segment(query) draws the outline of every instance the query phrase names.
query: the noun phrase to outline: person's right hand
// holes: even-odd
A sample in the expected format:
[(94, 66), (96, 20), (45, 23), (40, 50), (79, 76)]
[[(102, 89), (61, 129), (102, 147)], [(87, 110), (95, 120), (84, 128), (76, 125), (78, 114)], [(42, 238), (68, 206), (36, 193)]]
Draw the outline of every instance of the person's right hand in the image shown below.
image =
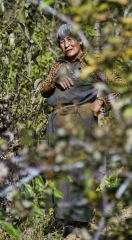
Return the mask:
[(72, 79), (67, 76), (63, 76), (59, 78), (60, 79), (56, 78), (54, 79), (54, 83), (60, 85), (63, 89), (67, 89), (72, 88), (70, 87), (74, 85)]
[(103, 110), (101, 110), (103, 105), (103, 101), (98, 99), (96, 99), (91, 105), (91, 109), (94, 114), (94, 116), (98, 116), (99, 112), (101, 111)]

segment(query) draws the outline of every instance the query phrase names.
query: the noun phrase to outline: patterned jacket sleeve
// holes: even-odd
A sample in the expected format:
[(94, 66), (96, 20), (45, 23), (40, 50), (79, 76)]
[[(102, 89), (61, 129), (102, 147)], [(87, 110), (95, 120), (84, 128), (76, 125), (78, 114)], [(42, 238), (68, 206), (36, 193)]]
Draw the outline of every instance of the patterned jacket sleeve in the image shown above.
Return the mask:
[(60, 66), (60, 62), (55, 62), (52, 67), (49, 74), (45, 80), (42, 84), (40, 90), (41, 95), (46, 98), (50, 97), (53, 93), (55, 89), (55, 87), (52, 83), (54, 82), (52, 82), (55, 75)]
[[(121, 94), (121, 89), (125, 87), (126, 87), (126, 82), (123, 77), (119, 74), (117, 70), (113, 69), (114, 70), (106, 70), (104, 73), (98, 72), (95, 73), (98, 75), (98, 79), (99, 79), (103, 82), (107, 84), (108, 84), (109, 87), (115, 88), (115, 91), (114, 91), (109, 94), (109, 96), (102, 93), (102, 92), (98, 91), (97, 98), (103, 101), (105, 105), (111, 104), (110, 103), (110, 102)], [(120, 91), (116, 91), (117, 89)]]

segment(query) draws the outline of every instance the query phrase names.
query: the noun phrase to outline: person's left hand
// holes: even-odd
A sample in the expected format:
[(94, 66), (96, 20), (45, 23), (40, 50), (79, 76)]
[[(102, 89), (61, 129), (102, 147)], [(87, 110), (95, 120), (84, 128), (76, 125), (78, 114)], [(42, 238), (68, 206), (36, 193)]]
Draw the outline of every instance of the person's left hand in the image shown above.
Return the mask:
[(94, 116), (98, 116), (99, 112), (100, 112), (103, 105), (103, 101), (98, 99), (96, 99), (91, 105), (91, 109), (94, 114)]
[(73, 84), (73, 80), (67, 76), (63, 76), (61, 77), (57, 80), (57, 84), (59, 84), (63, 89), (67, 89), (71, 88), (71, 86), (75, 85)]
[(66, 76), (60, 76), (62, 77), (57, 78), (59, 77), (56, 77), (53, 79), (51, 84), (53, 84), (51, 85), (55, 87), (56, 84), (60, 85), (64, 90), (69, 89), (74, 85), (73, 81), (70, 77)]

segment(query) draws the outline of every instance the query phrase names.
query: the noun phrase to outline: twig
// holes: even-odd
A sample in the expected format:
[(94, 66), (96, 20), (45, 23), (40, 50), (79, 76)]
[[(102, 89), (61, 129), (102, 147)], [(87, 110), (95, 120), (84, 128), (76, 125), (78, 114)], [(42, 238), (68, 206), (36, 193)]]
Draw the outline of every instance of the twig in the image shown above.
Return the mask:
[[(74, 28), (75, 23), (70, 19), (66, 16), (57, 12), (54, 8), (49, 7), (44, 1), (36, 0), (30, 0), (27, 2), (31, 2), (36, 5), (37, 5), (48, 12), (53, 16), (56, 16), (60, 21), (61, 19), (61, 22), (69, 23), (69, 24), (73, 25)], [(80, 36), (84, 44), (89, 50), (90, 51), (92, 51), (92, 48), (90, 43), (82, 32), (83, 31), (79, 31), (78, 33)]]
[(0, 33), (1, 34), (13, 23), (17, 16), (15, 16), (11, 22), (3, 29)]

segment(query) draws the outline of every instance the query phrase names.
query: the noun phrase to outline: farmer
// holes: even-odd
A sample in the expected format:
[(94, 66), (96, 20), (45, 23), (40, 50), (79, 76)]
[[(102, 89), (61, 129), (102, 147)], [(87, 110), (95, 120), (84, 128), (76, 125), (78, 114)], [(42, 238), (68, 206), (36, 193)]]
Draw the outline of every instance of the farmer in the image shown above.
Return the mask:
[[(63, 57), (58, 58), (55, 63), (54, 63), (48, 76), (41, 86), (41, 93), (44, 98), (48, 98), (48, 104), (54, 108), (50, 115), (46, 131), (46, 135), (49, 146), (53, 147), (55, 145), (53, 136), (56, 136), (59, 128), (65, 123), (65, 117), (69, 116), (70, 121), (76, 126), (81, 125), (84, 130), (84, 140), (89, 141), (89, 139), (93, 133), (94, 127), (97, 123), (97, 118), (102, 108), (106, 103), (105, 97), (100, 96), (97, 90), (94, 86), (95, 82), (102, 81), (102, 76), (98, 70), (85, 79), (80, 79), (80, 74), (89, 64), (86, 60), (87, 53), (84, 49), (83, 42), (79, 34), (75, 34), (73, 31), (72, 25), (68, 24), (62, 24), (58, 30), (57, 35), (57, 39), (58, 45), (62, 51)], [(85, 198), (83, 179), (81, 169), (73, 169), (67, 174), (72, 178), (73, 182), (72, 183), (67, 180), (61, 181), (59, 188), (63, 194), (63, 198), (60, 202), (57, 198), (54, 198), (55, 210), (55, 218), (63, 222), (65, 226), (64, 233), (64, 237), (66, 237), (72, 229), (86, 227), (91, 217), (92, 210), (87, 202), (80, 204)], [(78, 191), (78, 187), (76, 183), (76, 179), (80, 179), (80, 183), (79, 194)], [(107, 82), (107, 75), (106, 80)]]

